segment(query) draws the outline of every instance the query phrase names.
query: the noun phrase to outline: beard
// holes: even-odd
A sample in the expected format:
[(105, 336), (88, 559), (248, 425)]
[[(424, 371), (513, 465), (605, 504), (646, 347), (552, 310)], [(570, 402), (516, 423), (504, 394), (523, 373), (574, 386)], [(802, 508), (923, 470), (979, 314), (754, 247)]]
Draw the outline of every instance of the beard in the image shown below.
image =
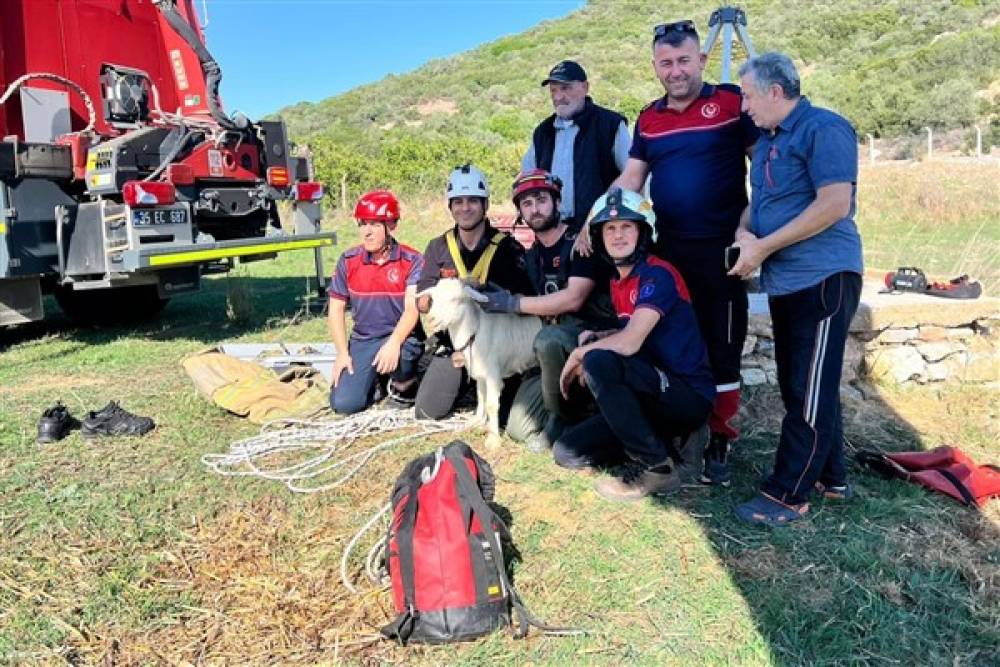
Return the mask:
[(558, 208), (554, 206), (551, 214), (543, 219), (538, 216), (533, 216), (530, 220), (524, 219), (525, 224), (535, 232), (542, 232), (553, 228), (558, 225), (561, 217)]

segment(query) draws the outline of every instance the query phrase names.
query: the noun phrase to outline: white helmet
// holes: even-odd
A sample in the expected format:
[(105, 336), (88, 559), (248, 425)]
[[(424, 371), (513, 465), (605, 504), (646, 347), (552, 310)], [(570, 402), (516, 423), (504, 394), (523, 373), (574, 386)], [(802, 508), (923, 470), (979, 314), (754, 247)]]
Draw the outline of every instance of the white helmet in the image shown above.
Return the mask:
[(466, 196), (489, 198), (488, 182), (483, 172), (469, 163), (454, 169), (449, 175), (446, 193), (446, 197), (449, 201), (455, 198)]
[[(593, 243), (599, 255), (617, 266), (634, 264), (651, 250), (657, 239), (656, 217), (650, 202), (637, 192), (615, 187), (597, 199), (588, 216), (588, 226)], [(635, 248), (629, 257), (616, 260), (612, 259), (604, 246), (602, 228), (604, 224), (614, 220), (628, 220), (640, 224), (640, 236)]]

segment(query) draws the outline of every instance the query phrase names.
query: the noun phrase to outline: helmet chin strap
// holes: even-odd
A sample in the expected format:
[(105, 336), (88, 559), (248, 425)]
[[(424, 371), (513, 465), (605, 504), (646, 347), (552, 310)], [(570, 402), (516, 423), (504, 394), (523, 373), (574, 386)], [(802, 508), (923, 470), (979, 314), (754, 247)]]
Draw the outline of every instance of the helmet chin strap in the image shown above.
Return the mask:
[(393, 240), (391, 234), (391, 230), (388, 222), (382, 222), (384, 230), (384, 240), (379, 250), (372, 254), (377, 257), (379, 257), (386, 253), (391, 248)]
[(617, 267), (626, 266), (633, 266), (643, 259), (647, 253), (646, 248), (637, 246), (635, 250), (627, 257), (613, 260), (613, 264)]

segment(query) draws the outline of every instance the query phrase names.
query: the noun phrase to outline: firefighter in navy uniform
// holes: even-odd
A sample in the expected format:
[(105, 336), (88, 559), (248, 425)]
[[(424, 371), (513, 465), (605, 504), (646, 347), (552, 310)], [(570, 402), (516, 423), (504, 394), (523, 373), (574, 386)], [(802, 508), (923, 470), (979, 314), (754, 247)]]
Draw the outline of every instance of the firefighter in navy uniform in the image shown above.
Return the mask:
[[(449, 210), (455, 223), (454, 227), (429, 242), (424, 254), (424, 268), (417, 286), (418, 293), (431, 287), (441, 278), (459, 278), (484, 285), (490, 283), (518, 293), (535, 294), (527, 274), (523, 247), (508, 234), (494, 229), (487, 218), (489, 191), (484, 173), (474, 166), (467, 164), (453, 170), (448, 179), (446, 195)], [(464, 359), (461, 351), (454, 351), (446, 333), (438, 334), (438, 346), (421, 382), (416, 398), (416, 417), (427, 419), (442, 419), (449, 413), (468, 385), (468, 377), (464, 370)], [(429, 308), (428, 295), (417, 298), (417, 308), (425, 314)], [(516, 379), (505, 384), (509, 387), (501, 398), (501, 405), (509, 404), (509, 396), (516, 383)]]
[(708, 419), (715, 395), (715, 385), (688, 288), (677, 268), (649, 252), (657, 238), (653, 206), (637, 192), (613, 188), (595, 203), (589, 226), (597, 254), (616, 268), (609, 290), (619, 321), (615, 327), (605, 332), (585, 332), (583, 344), (571, 352), (559, 380), (564, 393), (580, 382), (594, 395), (598, 413), (568, 430), (554, 443), (553, 454), (556, 464), (573, 469), (621, 464), (618, 476), (607, 476), (596, 483), (598, 494), (615, 501), (636, 501), (648, 495), (673, 493), (684, 483), (697, 479), (702, 471), (704, 440), (695, 433)]
[(526, 376), (517, 393), (507, 425), (507, 434), (515, 440), (524, 441), (533, 452), (547, 450), (566, 426), (583, 418), (588, 413), (589, 393), (582, 391), (566, 400), (560, 394), (559, 375), (568, 356), (577, 345), (580, 333), (585, 330), (606, 330), (616, 323), (608, 289), (612, 267), (596, 259), (571, 253), (580, 225), (567, 225), (560, 217), (562, 184), (559, 178), (542, 169), (533, 169), (519, 175), (512, 185), (512, 196), (520, 219), (534, 231), (535, 241), (526, 254), (527, 273), (538, 296), (524, 296), (499, 289), (487, 291), (488, 302), (479, 304), (487, 311), (541, 316), (547, 322), (534, 341), (534, 350), (539, 362), (539, 373)]

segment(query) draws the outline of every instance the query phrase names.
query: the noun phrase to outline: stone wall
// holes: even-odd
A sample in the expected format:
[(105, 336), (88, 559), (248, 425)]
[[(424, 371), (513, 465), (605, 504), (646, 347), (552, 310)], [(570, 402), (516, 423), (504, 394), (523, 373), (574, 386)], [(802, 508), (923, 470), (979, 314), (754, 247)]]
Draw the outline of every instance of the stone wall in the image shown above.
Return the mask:
[[(988, 297), (972, 300), (952, 300), (914, 294), (884, 294), (879, 291), (882, 286), (866, 282), (857, 314), (852, 322), (850, 336), (845, 347), (843, 383), (848, 384), (861, 378), (894, 384), (952, 381), (975, 383), (1000, 383), (1000, 299)], [(748, 335), (744, 346), (742, 375), (744, 385), (777, 384), (770, 319), (764, 294), (753, 294), (751, 299)]]

